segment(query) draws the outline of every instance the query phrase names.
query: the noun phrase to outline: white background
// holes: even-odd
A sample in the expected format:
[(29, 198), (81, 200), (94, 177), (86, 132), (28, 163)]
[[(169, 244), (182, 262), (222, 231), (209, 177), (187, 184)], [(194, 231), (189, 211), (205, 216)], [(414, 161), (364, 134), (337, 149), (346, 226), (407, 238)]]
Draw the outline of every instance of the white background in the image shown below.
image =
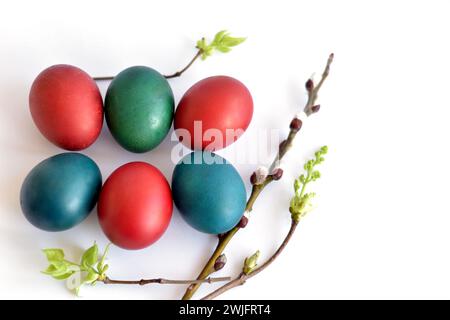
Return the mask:
[[(314, 186), (318, 208), (304, 219), (285, 253), (269, 269), (246, 284), (225, 294), (223, 298), (249, 299), (382, 298), (450, 298), (450, 239), (448, 123), (450, 114), (449, 95), (450, 50), (448, 36), (450, 26), (448, 1), (189, 1), (3, 1), (0, 8), (0, 298), (75, 299), (63, 284), (39, 273), (47, 265), (40, 248), (60, 247), (65, 249), (69, 258), (78, 259), (82, 251), (96, 240), (102, 247), (108, 242), (99, 228), (95, 212), (79, 226), (67, 232), (47, 233), (32, 227), (21, 214), (18, 195), (23, 178), (39, 161), (62, 151), (45, 140), (33, 124), (28, 107), (28, 92), (33, 79), (46, 67), (59, 63), (73, 64), (93, 75), (113, 75), (132, 65), (147, 65), (168, 74), (183, 66), (195, 52), (193, 45), (202, 35), (210, 38), (223, 27), (249, 40), (229, 54), (217, 54), (204, 62), (198, 62), (180, 79), (170, 80), (177, 100), (195, 82), (207, 76), (219, 74), (234, 76), (246, 84), (254, 96), (255, 108), (253, 121), (248, 131), (235, 145), (248, 143), (254, 132), (263, 128), (280, 128), (286, 132), (289, 121), (305, 102), (304, 81), (315, 71), (320, 72), (330, 51), (336, 55), (331, 74), (321, 93), (321, 111), (304, 127), (294, 148), (286, 160), (286, 173), (282, 181), (269, 186), (257, 202), (248, 227), (237, 235), (226, 251), (230, 263), (218, 275), (237, 275), (244, 258), (259, 248), (266, 259), (281, 241), (289, 226), (288, 202), (292, 194), (292, 183), (306, 158), (319, 146), (327, 144), (331, 149), (321, 170), (323, 177)], [(158, 243), (142, 251), (129, 251), (113, 248), (110, 253), (111, 277), (129, 279), (144, 277), (194, 278), (215, 245), (214, 237), (197, 232), (186, 225), (176, 210), (168, 231)], [(168, 139), (154, 151), (144, 154), (133, 154), (119, 148), (105, 126), (99, 140), (84, 152), (98, 163), (105, 179), (119, 165), (135, 160), (147, 161), (159, 167), (170, 181), (173, 168), (169, 155), (173, 143)], [(129, 299), (180, 298), (184, 286), (99, 286), (83, 290), (83, 299)], [(236, 165), (246, 184), (255, 165)], [(204, 285), (197, 298), (217, 286)], [(100, 83), (103, 94), (108, 83)]]

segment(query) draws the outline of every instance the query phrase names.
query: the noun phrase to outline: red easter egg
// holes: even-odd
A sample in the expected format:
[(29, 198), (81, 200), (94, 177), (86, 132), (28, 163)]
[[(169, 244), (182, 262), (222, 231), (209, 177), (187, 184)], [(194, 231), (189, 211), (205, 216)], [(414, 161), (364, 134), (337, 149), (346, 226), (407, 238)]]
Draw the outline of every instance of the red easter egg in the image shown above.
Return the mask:
[(172, 214), (173, 206), (171, 190), (167, 181), (163, 175), (156, 167), (144, 162), (132, 162), (124, 165), (115, 170), (106, 181), (101, 191), (97, 208), (100, 225), (106, 235), (112, 243), (125, 249), (141, 249), (150, 245), (159, 239), (168, 227)]
[(237, 140), (249, 126), (253, 113), (253, 101), (250, 93), (246, 86), (236, 79), (226, 76), (214, 76), (202, 80), (193, 85), (184, 95), (179, 103), (175, 114), (174, 127), (181, 142), (191, 149), (211, 151), (221, 149)]
[(95, 81), (84, 71), (76, 67), (68, 65), (56, 65), (43, 70), (34, 81), (32, 85), (29, 97), (29, 104), (32, 117), (40, 132), (50, 141), (61, 148), (74, 151), (84, 149), (91, 145), (99, 136), (103, 122), (103, 104), (101, 95)]

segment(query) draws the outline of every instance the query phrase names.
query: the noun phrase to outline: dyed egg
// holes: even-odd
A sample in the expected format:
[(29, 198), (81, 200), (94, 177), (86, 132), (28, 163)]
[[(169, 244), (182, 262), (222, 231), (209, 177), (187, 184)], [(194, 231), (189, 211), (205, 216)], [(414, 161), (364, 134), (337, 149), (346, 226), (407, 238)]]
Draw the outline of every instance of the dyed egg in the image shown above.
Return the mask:
[(181, 142), (189, 148), (197, 150), (207, 150), (212, 151), (222, 149), (237, 140), (244, 132), (250, 124), (253, 112), (253, 102), (252, 97), (248, 89), (239, 80), (226, 76), (214, 76), (202, 80), (193, 85), (184, 95), (179, 103), (175, 114), (174, 127)]
[(153, 69), (142, 66), (135, 66), (124, 70), (115, 77), (109, 86), (106, 94), (105, 103), (105, 115), (107, 124), (113, 136), (121, 146), (130, 151), (138, 153), (145, 152), (151, 150), (160, 144), (167, 134), (172, 124), (174, 109), (174, 99), (172, 91), (166, 79), (159, 73)]
[(202, 232), (213, 234), (218, 234), (226, 232), (233, 228), (240, 220), (244, 212), (246, 203), (246, 192), (244, 184), (239, 174), (234, 167), (223, 158), (211, 152), (207, 152), (195, 151), (186, 156), (177, 164), (173, 173), (172, 184), (172, 189), (174, 201), (176, 206), (187, 223), (194, 228)]
[(29, 96), (29, 104), (32, 117), (40, 132), (50, 141), (61, 148), (74, 151), (84, 149), (91, 145), (100, 134), (103, 122), (103, 104), (101, 95), (95, 82), (86, 72), (76, 67), (68, 65), (56, 65), (43, 70), (33, 82)]
[(40, 229), (48, 231), (61, 231), (69, 229), (78, 224), (86, 218), (95, 206), (101, 188), (102, 180), (101, 174), (99, 169), (95, 162), (88, 157), (78, 153), (63, 153), (51, 157), (43, 161), (33, 168), (24, 181), (20, 193), (20, 202), (23, 213), (30, 223)]
[(173, 209), (171, 190), (167, 181), (161, 172), (153, 166), (144, 162), (131, 162), (120, 167), (114, 171), (106, 181), (102, 189), (98, 205), (98, 215), (101, 227), (106, 235), (112, 243), (125, 249), (142, 249), (157, 241), (163, 234), (169, 225)]

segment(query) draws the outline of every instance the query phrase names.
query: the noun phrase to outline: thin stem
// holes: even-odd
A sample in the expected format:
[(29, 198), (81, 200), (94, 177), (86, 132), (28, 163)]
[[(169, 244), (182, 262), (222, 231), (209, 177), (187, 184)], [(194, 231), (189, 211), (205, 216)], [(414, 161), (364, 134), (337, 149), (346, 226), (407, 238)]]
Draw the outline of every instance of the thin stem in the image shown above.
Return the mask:
[(215, 298), (229, 290), (238, 286), (242, 285), (249, 279), (255, 276), (263, 271), (271, 265), (281, 254), (284, 250), (291, 239), (298, 225), (298, 221), (294, 220), (291, 220), (291, 226), (288, 233), (282, 243), (271, 257), (259, 267), (255, 269), (255, 270), (248, 274), (241, 272), (238, 277), (230, 281), (222, 286), (211, 293), (202, 298), (201, 300), (210, 300)]
[[(214, 264), (216, 260), (223, 252), (228, 244), (240, 228), (236, 226), (221, 237), (217, 245), (215, 250), (198, 276), (197, 279), (204, 279), (214, 272)], [(334, 58), (334, 54), (330, 54), (327, 63), (323, 72), (322, 77), (317, 86), (308, 92), (308, 99), (304, 109), (304, 112), (309, 116), (314, 113), (313, 108), (317, 98), (318, 93), (323, 83), (329, 74), (330, 66)], [(279, 151), (277, 155), (272, 163), (271, 168), (278, 164), (292, 146), (293, 142), (299, 131), (291, 129), (287, 138), (287, 139), (280, 144)], [(251, 211), (256, 200), (267, 185), (274, 181), (270, 175), (268, 175), (265, 181), (259, 185), (253, 185), (251, 194), (247, 202), (246, 209), (247, 213)], [(201, 285), (201, 282), (196, 284), (190, 284), (182, 298), (184, 300), (190, 300)]]
[(96, 81), (106, 81), (113, 80), (114, 78), (114, 76), (102, 76), (98, 77), (93, 77), (93, 80)]
[(115, 280), (107, 277), (99, 282), (106, 284), (119, 284), (136, 285), (159, 284), (181, 284), (204, 283), (211, 283), (229, 281), (231, 280), (231, 277), (222, 277), (212, 278), (210, 277), (205, 279), (199, 280), (175, 280), (160, 278), (149, 279), (133, 280)]
[[(202, 55), (203, 52), (200, 48), (195, 55), (184, 68), (172, 74), (163, 76), (167, 79), (175, 78), (180, 76), (191, 67), (196, 60)], [(102, 77), (93, 77), (94, 81), (107, 81), (112, 80), (115, 78), (112, 76), (104, 76)]]
[(181, 76), (184, 72), (188, 70), (197, 59), (202, 55), (203, 51), (200, 49), (199, 49), (196, 54), (184, 68), (170, 75), (165, 75), (164, 77), (167, 79), (169, 79)]
[(302, 198), (304, 194), (306, 187), (306, 186), (308, 183), (311, 176), (311, 171), (308, 171), (307, 176), (305, 178), (305, 183), (302, 184), (302, 187), (300, 191), (299, 198)]
[(323, 72), (320, 80), (318, 84), (314, 86), (312, 90), (309, 93), (307, 102), (305, 106), (304, 111), (308, 116), (314, 113), (314, 112), (313, 108), (315, 104), (318, 97), (318, 93), (327, 77), (328, 77), (330, 71), (330, 67), (334, 59), (334, 55), (335, 54), (331, 53), (328, 58), (327, 63)]

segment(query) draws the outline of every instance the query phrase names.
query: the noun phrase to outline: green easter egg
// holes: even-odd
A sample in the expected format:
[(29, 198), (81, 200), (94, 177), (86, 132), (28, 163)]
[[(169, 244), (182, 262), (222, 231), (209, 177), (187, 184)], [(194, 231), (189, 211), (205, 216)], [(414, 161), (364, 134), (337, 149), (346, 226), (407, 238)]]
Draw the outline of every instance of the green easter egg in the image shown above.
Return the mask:
[(105, 101), (105, 115), (107, 124), (115, 140), (123, 147), (131, 152), (142, 153), (153, 149), (160, 144), (167, 134), (171, 126), (174, 113), (174, 99), (172, 91), (168, 82), (163, 75), (151, 68), (143, 66), (134, 66), (124, 70), (117, 75), (110, 84), (107, 91)]

